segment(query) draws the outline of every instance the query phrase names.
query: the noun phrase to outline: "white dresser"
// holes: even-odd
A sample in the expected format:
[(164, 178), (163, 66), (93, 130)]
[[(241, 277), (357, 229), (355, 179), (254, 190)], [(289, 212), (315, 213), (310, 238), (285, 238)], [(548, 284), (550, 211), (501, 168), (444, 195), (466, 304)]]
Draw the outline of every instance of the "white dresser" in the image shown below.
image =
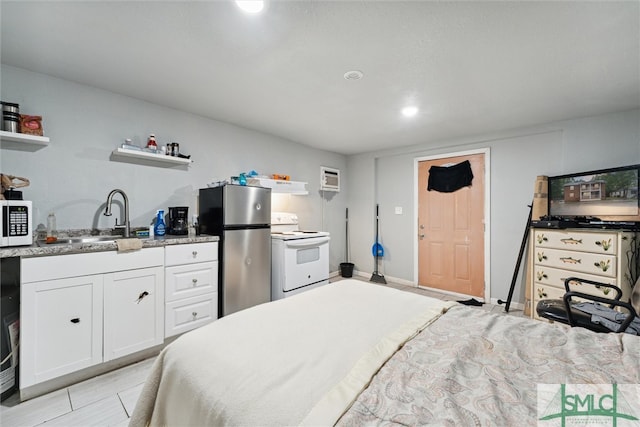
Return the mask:
[[(623, 290), (623, 300), (628, 300), (631, 288), (629, 264), (633, 246), (637, 251), (638, 243), (637, 234), (629, 231), (572, 229), (558, 230), (532, 228), (531, 232), (533, 249), (531, 253), (532, 272), (533, 276), (531, 281), (533, 288), (531, 293), (533, 298), (532, 315), (533, 319), (540, 319), (535, 309), (539, 300), (562, 298), (565, 292), (564, 282), (569, 276), (616, 285)], [(571, 284), (571, 289), (590, 294), (611, 297), (613, 290), (604, 287), (600, 288), (575, 282)], [(638, 268), (633, 264), (630, 268)]]

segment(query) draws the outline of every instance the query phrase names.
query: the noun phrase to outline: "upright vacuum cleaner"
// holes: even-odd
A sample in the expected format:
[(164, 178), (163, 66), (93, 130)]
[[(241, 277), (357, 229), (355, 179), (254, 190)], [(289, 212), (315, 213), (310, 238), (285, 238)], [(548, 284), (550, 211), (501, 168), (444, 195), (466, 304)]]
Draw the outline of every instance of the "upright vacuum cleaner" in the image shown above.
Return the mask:
[(379, 258), (384, 255), (384, 249), (379, 242), (379, 206), (377, 203), (376, 208), (376, 235), (375, 242), (372, 248), (372, 251), (375, 258), (375, 269), (370, 279), (371, 282), (386, 284), (387, 283), (383, 275), (379, 273), (378, 269), (379, 267)]

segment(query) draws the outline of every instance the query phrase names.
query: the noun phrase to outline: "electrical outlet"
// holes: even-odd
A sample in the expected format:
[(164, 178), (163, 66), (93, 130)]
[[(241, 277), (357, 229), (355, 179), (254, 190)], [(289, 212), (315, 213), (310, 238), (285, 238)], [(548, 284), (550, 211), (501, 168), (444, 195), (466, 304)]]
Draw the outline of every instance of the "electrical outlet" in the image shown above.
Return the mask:
[(395, 214), (400, 215), (403, 213), (403, 208), (401, 207), (395, 207)]

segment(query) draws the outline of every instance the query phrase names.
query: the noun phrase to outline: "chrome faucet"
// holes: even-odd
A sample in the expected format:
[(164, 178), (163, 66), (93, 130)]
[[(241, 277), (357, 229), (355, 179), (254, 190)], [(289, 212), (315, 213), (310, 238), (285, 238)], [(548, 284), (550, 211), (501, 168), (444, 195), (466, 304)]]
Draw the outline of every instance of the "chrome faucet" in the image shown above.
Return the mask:
[(116, 218), (116, 223), (114, 228), (124, 228), (124, 237), (126, 238), (130, 237), (130, 228), (129, 211), (129, 207), (128, 198), (124, 191), (120, 189), (114, 189), (109, 193), (106, 204), (106, 208), (104, 214), (106, 216), (111, 216), (111, 206), (113, 197), (116, 193), (120, 193), (124, 200), (124, 219), (123, 224), (118, 225), (118, 221)]

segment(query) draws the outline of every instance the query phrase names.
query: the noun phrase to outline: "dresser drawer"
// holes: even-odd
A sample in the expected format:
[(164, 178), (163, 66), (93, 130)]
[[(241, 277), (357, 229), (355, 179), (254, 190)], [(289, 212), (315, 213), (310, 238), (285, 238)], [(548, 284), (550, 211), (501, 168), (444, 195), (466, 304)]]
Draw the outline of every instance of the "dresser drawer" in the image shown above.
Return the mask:
[(540, 317), (536, 310), (538, 302), (542, 299), (562, 299), (565, 292), (564, 289), (561, 289), (537, 283), (534, 284), (533, 306), (532, 313), (534, 319), (543, 320), (547, 320)]
[[(571, 277), (577, 277), (583, 279), (595, 281), (614, 285), (618, 286), (615, 277), (606, 277), (571, 271), (564, 269), (553, 268), (542, 265), (534, 265), (534, 279), (536, 283), (557, 288), (564, 290), (564, 283), (566, 278)], [(600, 295), (602, 294), (594, 293), (594, 295)]]
[[(533, 308), (532, 313), (534, 319), (543, 320), (548, 320), (539, 316), (536, 309), (539, 301), (545, 299), (563, 299), (565, 292), (565, 290), (537, 283), (534, 284)], [(594, 287), (589, 285), (580, 285), (572, 287), (572, 289), (591, 295), (596, 295), (603, 296), (603, 293)], [(575, 297), (571, 299), (573, 303), (587, 300)], [(612, 292), (608, 292), (610, 297)], [(603, 289), (612, 290), (605, 288), (600, 288)]]
[(165, 302), (174, 301), (183, 298), (192, 297), (217, 291), (217, 286), (218, 262), (204, 262), (202, 263), (168, 267), (165, 268)]
[[(534, 287), (536, 290), (536, 294), (539, 294), (538, 290), (543, 289), (548, 293), (556, 293), (558, 290), (562, 296), (566, 291), (564, 284), (565, 279), (569, 277), (575, 277), (579, 279), (591, 280), (599, 282), (618, 286), (614, 278), (608, 278), (589, 275), (582, 273), (577, 274), (569, 271), (545, 267), (536, 266), (534, 274), (535, 280)], [(604, 287), (598, 287), (588, 284), (584, 284), (578, 281), (573, 281), (569, 283), (570, 290), (592, 295), (611, 298), (615, 295), (615, 291), (610, 288)]]
[(544, 230), (536, 229), (534, 235), (536, 248), (549, 248), (576, 251), (598, 253), (614, 255), (617, 253), (617, 234), (613, 233), (564, 231)]
[(165, 249), (165, 266), (169, 266), (186, 264), (212, 261), (216, 261), (218, 257), (218, 242), (209, 242), (207, 243), (200, 243), (166, 246)]
[(200, 327), (217, 319), (217, 308), (218, 302), (217, 297), (218, 293), (215, 292), (194, 297), (182, 299), (178, 301), (174, 301), (166, 304), (165, 313), (165, 338), (191, 330)]
[(553, 249), (548, 249), (540, 247), (536, 247), (534, 255), (534, 264), (563, 269), (581, 273), (594, 274), (599, 276), (612, 277), (616, 277), (617, 273), (617, 260), (615, 256), (582, 252)]

